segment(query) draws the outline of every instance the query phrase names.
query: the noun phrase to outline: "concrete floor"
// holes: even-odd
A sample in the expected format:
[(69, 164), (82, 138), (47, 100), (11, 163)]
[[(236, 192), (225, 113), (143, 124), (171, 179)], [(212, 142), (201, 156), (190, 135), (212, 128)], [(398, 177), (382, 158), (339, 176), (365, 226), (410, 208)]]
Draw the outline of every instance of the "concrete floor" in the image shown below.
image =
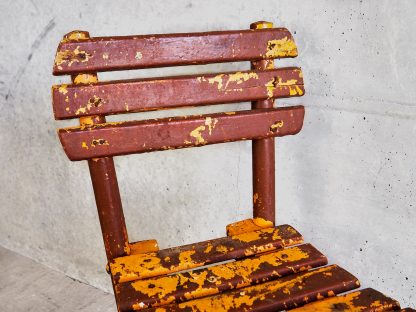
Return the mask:
[(48, 312), (49, 311), (98, 311), (102, 312), (111, 311), (116, 311), (113, 295), (93, 287), (72, 279), (61, 273), (44, 266), (30, 259), (4, 248), (0, 246), (0, 300), (1, 306), (0, 310), (5, 312), (36, 311)]

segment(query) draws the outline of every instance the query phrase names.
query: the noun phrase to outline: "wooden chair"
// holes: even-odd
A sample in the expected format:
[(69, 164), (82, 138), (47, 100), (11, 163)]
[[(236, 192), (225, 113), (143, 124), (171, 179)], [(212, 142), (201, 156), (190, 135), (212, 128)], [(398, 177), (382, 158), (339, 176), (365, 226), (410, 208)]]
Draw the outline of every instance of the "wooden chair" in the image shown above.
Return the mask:
[[(72, 83), (53, 86), (52, 90), (55, 119), (79, 118), (81, 126), (59, 129), (58, 133), (65, 152), (71, 161), (88, 160), (108, 263), (107, 269), (112, 278), (118, 311), (144, 310), (149, 311), (273, 311), (294, 309), (298, 311), (380, 311), (401, 310), (398, 302), (372, 289), (366, 289), (343, 295), (339, 295), (359, 287), (358, 279), (337, 265), (327, 265), (327, 258), (310, 244), (304, 244), (301, 234), (289, 225), (275, 226), (275, 166), (274, 137), (297, 134), (303, 128), (304, 106), (274, 108), (274, 99), (302, 96), (304, 92), (303, 77), (300, 67), (274, 68), (274, 58), (297, 57), (297, 49), (292, 36), (286, 28), (274, 28), (270, 22), (255, 22), (246, 30), (180, 34), (90, 38), (87, 31), (75, 31), (65, 35), (57, 50), (53, 71), (54, 75), (71, 75)], [(239, 140), (252, 140), (253, 182), (253, 218), (227, 225), (227, 236), (189, 245), (159, 250), (156, 239), (129, 244), (113, 160), (113, 156), (201, 146)], [(189, 76), (98, 82), (97, 72), (209, 63), (227, 62), (250, 61), (253, 70)], [(252, 110), (149, 120), (106, 123), (105, 115), (242, 101), (252, 101)]]

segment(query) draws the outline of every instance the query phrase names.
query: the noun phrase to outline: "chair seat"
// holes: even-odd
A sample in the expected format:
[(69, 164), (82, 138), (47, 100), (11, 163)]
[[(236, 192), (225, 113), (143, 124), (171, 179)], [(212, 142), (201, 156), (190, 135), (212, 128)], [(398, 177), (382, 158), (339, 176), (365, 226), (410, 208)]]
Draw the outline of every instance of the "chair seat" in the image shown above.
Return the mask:
[(359, 282), (353, 275), (336, 265), (326, 266), (328, 262), (325, 256), (310, 244), (303, 244), (302, 236), (292, 227), (287, 224), (189, 245), (122, 257), (114, 259), (109, 265), (115, 287), (115, 295), (121, 312), (139, 310), (156, 311), (277, 311), (298, 308), (297, 311), (347, 311), (357, 308), (353, 311), (389, 311), (400, 308), (397, 302), (371, 289), (367, 289), (344, 296), (332, 297), (359, 287)]

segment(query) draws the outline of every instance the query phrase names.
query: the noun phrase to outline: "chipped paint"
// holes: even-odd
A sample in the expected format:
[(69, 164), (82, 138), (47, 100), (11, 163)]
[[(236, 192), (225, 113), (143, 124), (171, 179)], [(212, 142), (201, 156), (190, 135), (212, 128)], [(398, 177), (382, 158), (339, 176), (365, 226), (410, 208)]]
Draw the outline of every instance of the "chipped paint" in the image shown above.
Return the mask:
[(81, 114), (85, 114), (87, 110), (88, 105), (87, 107), (81, 107), (76, 110), (75, 114), (77, 115)]
[(89, 148), (86, 142), (84, 140), (81, 144), (82, 148), (84, 148), (88, 150)]
[(242, 242), (248, 243), (253, 241), (260, 240), (264, 232), (265, 233), (273, 233), (273, 240), (278, 240), (282, 238), (278, 235), (279, 231), (279, 230), (275, 228), (269, 228), (265, 229), (256, 231), (243, 233), (231, 236), (233, 237), (231, 238), (238, 240)]
[(55, 58), (55, 65), (56, 65), (58, 69), (62, 70), (62, 66), (60, 66), (64, 64), (68, 66), (66, 67), (71, 67), (71, 66), (74, 62), (81, 63), (88, 62), (92, 55), (83, 50), (80, 50), (80, 46), (78, 46), (72, 51), (70, 50), (58, 51)]
[(277, 121), (270, 126), (270, 131), (275, 133), (279, 131), (278, 129), (283, 127), (284, 125), (284, 121), (282, 120), (278, 120), (280, 121)]
[[(218, 121), (218, 119), (210, 117), (206, 117), (203, 125), (197, 127), (189, 133), (190, 136), (195, 138), (195, 140), (194, 144), (197, 145), (203, 145), (207, 143), (208, 143), (204, 138), (202, 135), (203, 133), (206, 129), (207, 126), (208, 128), (208, 135), (212, 135), (212, 131), (215, 127)], [(185, 140), (184, 143), (187, 144), (191, 144), (192, 142), (188, 141), (190, 140)]]
[[(129, 281), (157, 276), (194, 268), (210, 263), (210, 259), (213, 257), (219, 261), (229, 260), (230, 255), (236, 259), (246, 256), (273, 250), (283, 245), (297, 244), (302, 242), (300, 234), (293, 229), (296, 233), (294, 235), (290, 226), (285, 225), (270, 229), (263, 229), (252, 235), (245, 234), (199, 243), (199, 247), (193, 246), (188, 246), (186, 250), (178, 251), (173, 250), (168, 253), (160, 251), (164, 256), (158, 256), (158, 253), (137, 254), (114, 259), (110, 264), (111, 271), (115, 281), (121, 283)], [(147, 263), (153, 263), (153, 265), (147, 265)], [(278, 235), (280, 232), (282, 236)]]
[[(133, 281), (131, 285), (135, 292), (134, 296), (140, 300), (133, 303), (133, 308), (136, 310), (151, 306), (155, 307), (173, 302), (180, 298), (192, 299), (210, 295), (230, 289), (241, 288), (256, 283), (261, 279), (262, 282), (288, 274), (286, 267), (290, 265), (293, 272), (298, 272), (308, 270), (310, 266), (301, 264), (311, 257), (307, 248), (300, 246), (261, 255), (260, 256), (217, 265), (200, 270), (186, 272), (168, 276), (163, 276), (145, 280)], [(115, 288), (123, 290), (128, 286), (121, 285)]]
[(87, 32), (79, 31), (75, 31), (68, 33), (61, 41), (61, 43), (65, 43), (73, 41), (79, 41), (88, 39), (88, 34)]
[(96, 75), (90, 74), (78, 74), (74, 79), (74, 84), (86, 84), (97, 83), (98, 81), (98, 79)]
[(215, 127), (218, 121), (218, 119), (210, 117), (206, 117), (205, 120), (205, 125), (208, 126), (209, 134), (210, 136), (212, 133), (212, 131)]
[(104, 139), (93, 139), (91, 142), (90, 146), (93, 147), (106, 145), (110, 145), (108, 141)]
[(65, 95), (66, 94), (68, 93), (67, 89), (67, 85), (65, 84), (63, 84), (58, 87), (58, 92)]
[[(129, 255), (131, 252), (130, 246), (128, 242), (126, 241), (123, 248), (124, 252), (125, 255)], [(107, 175), (108, 177), (108, 174)]]
[(261, 228), (266, 228), (273, 227), (273, 222), (269, 220), (265, 220), (264, 218), (257, 217), (259, 218), (254, 218), (252, 219), (255, 225)]
[(266, 65), (266, 69), (274, 69), (275, 67), (274, 61), (272, 60), (270, 60)]
[[(180, 281), (180, 277), (179, 275), (170, 277), (169, 276), (151, 280), (150, 282), (145, 281), (145, 282), (140, 281), (138, 282), (132, 283), (133, 288), (138, 292), (142, 293), (150, 297), (156, 296), (160, 299), (165, 297), (175, 291)], [(172, 302), (173, 297), (171, 300), (163, 300), (166, 302)], [(146, 305), (142, 305), (140, 306), (145, 307)]]
[(195, 250), (190, 250), (182, 252), (179, 255), (179, 259), (180, 263), (193, 263), (192, 256), (193, 255), (195, 254)]
[(207, 142), (202, 136), (202, 131), (206, 130), (205, 129), (205, 126), (199, 126), (190, 132), (190, 136), (194, 137), (195, 139), (195, 145), (206, 144)]
[(157, 240), (146, 240), (137, 242), (130, 244), (130, 253), (128, 254), (141, 254), (155, 252), (159, 251), (159, 248)]
[(210, 84), (214, 84), (216, 83), (218, 84), (217, 88), (219, 89), (217, 90), (221, 90), (223, 85), (223, 81), (222, 79), (224, 75), (225, 74), (219, 74), (212, 78), (209, 78), (208, 81)]
[(226, 83), (224, 88), (227, 89), (229, 83), (233, 83), (240, 84), (251, 79), (259, 79), (258, 74), (254, 72), (236, 72), (236, 73), (228, 75), (228, 79)]
[(230, 224), (226, 226), (226, 231), (228, 236), (233, 236), (249, 232), (257, 231), (262, 229), (274, 227), (273, 222), (266, 220), (262, 218), (255, 218), (253, 219), (247, 219), (243, 220)]
[(121, 282), (125, 282), (137, 279), (137, 273), (144, 270), (148, 272), (152, 272), (154, 274), (149, 274), (149, 277), (155, 276), (163, 274), (167, 270), (160, 266), (161, 259), (156, 256), (156, 253), (148, 253), (144, 254), (140, 254), (129, 256), (124, 257), (116, 259), (117, 261), (110, 263), (110, 267), (111, 273), (114, 276), (120, 275), (121, 276), (119, 280)]
[(259, 199), (259, 192), (258, 194), (257, 192), (253, 194), (253, 203), (256, 204)]
[(229, 251), (227, 247), (222, 245), (220, 245), (216, 247), (216, 251), (223, 253), (227, 253)]
[(332, 312), (339, 311), (341, 307), (343, 311), (359, 312), (366, 311), (390, 311), (390, 310), (398, 307), (398, 303), (391, 299), (386, 297), (383, 298), (384, 303), (379, 300), (375, 300), (372, 298), (382, 297), (382, 295), (377, 293), (371, 289), (366, 289), (362, 291), (358, 291), (341, 296), (329, 298), (308, 304), (302, 307), (292, 310), (294, 312), (311, 312), (315, 311), (326, 312)]
[(273, 28), (273, 24), (272, 22), (262, 21), (261, 22), (257, 22), (253, 24), (255, 27), (255, 29), (264, 29)]
[(80, 107), (76, 110), (75, 115), (84, 114), (85, 114), (91, 110), (92, 107), (97, 108), (103, 105), (103, 99), (95, 95), (92, 96), (94, 97), (91, 97), (86, 105)]
[(296, 45), (293, 40), (287, 37), (283, 37), (285, 38), (279, 39), (269, 40), (267, 43), (267, 47), (265, 56), (268, 58), (275, 58), (291, 56), (293, 57), (297, 56), (297, 49)]
[[(230, 83), (234, 85), (238, 85), (250, 79), (259, 79), (258, 74), (254, 72), (235, 72), (237, 73), (229, 74), (219, 74), (212, 78), (208, 78), (208, 83), (213, 84), (217, 83), (217, 89), (220, 91), (243, 91), (243, 89), (241, 88), (234, 88), (230, 89), (228, 88)], [(202, 77), (198, 77), (198, 81), (204, 81), (206, 80)], [(224, 84), (223, 78), (224, 78), (228, 79), (227, 80)]]
[(297, 85), (293, 85), (295, 86), (289, 86), (290, 94), (290, 96), (300, 95), (300, 96), (304, 94), (304, 91)]
[(135, 55), (135, 59), (137, 60), (141, 60), (143, 57), (142, 53), (139, 51), (137, 51)]
[(92, 116), (86, 116), (84, 117), (80, 117), (81, 130), (83, 130), (87, 127), (91, 127), (93, 126), (95, 122), (94, 121), (94, 117)]
[(287, 87), (289, 88), (290, 96), (299, 95), (303, 95), (303, 91), (302, 90), (297, 83), (298, 83), (297, 79), (290, 79), (285, 81), (284, 82), (282, 77), (274, 77), (269, 81), (265, 84), (265, 85), (267, 92), (268, 98), (273, 98), (274, 95), (274, 91), (276, 88)]
[(275, 91), (277, 85), (276, 82), (276, 78), (274, 77), (269, 81), (265, 84), (265, 85), (267, 92), (268, 99), (273, 98), (274, 93), (274, 89)]
[(211, 252), (211, 251), (213, 247), (214, 246), (210, 243), (209, 242), (205, 250), (204, 249), (204, 253), (208, 253)]
[[(209, 312), (216, 311), (243, 311), (254, 310), (254, 307), (266, 307), (270, 310), (270, 304), (274, 299), (275, 304), (279, 304), (280, 308), (286, 307), (286, 311), (290, 307), (296, 307), (297, 303), (293, 303), (287, 306), (290, 296), (293, 292), (301, 295), (301, 291), (305, 286), (312, 285), (314, 279), (321, 277), (323, 272), (332, 271), (340, 272), (336, 266), (329, 266), (302, 273), (298, 275), (286, 277), (269, 282), (247, 287), (240, 291), (236, 291), (226, 292), (220, 295), (202, 298), (186, 302), (182, 302), (175, 306), (175, 311), (183, 310), (188, 311)], [(313, 293), (305, 295), (302, 299), (302, 303), (306, 303), (313, 299)], [(347, 290), (351, 287), (349, 280), (348, 284), (338, 285), (338, 287)], [(160, 307), (154, 311), (170, 311), (169, 307)], [(326, 296), (331, 296), (334, 291), (328, 291)], [(268, 303), (264, 305), (261, 304), (265, 299)], [(345, 276), (345, 278), (351, 278), (351, 276)], [(313, 310), (317, 312), (322, 310)], [(277, 299), (275, 295), (279, 295)], [(259, 302), (260, 306), (256, 306)]]

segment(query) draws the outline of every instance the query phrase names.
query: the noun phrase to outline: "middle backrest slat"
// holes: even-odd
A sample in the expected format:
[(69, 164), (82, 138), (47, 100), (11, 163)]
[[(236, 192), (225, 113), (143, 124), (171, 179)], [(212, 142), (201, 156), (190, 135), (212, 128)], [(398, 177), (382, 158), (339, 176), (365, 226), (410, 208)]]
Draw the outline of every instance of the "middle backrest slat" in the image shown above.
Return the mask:
[(303, 106), (290, 107), (232, 112), (149, 120), (109, 123), (69, 128), (59, 130), (59, 136), (67, 156), (72, 160), (81, 160), (95, 158), (130, 154), (189, 147), (204, 146), (204, 145), (242, 140), (247, 140), (295, 134), (301, 130), (303, 124), (304, 110)]
[(103, 115), (145, 111), (178, 107), (249, 101), (295, 96), (300, 96), (304, 95), (303, 76), (300, 68), (291, 67), (261, 71), (251, 71), (191, 76), (184, 76), (103, 82), (87, 85), (58, 85), (53, 87), (53, 104), (56, 119), (76, 118), (88, 115)]

